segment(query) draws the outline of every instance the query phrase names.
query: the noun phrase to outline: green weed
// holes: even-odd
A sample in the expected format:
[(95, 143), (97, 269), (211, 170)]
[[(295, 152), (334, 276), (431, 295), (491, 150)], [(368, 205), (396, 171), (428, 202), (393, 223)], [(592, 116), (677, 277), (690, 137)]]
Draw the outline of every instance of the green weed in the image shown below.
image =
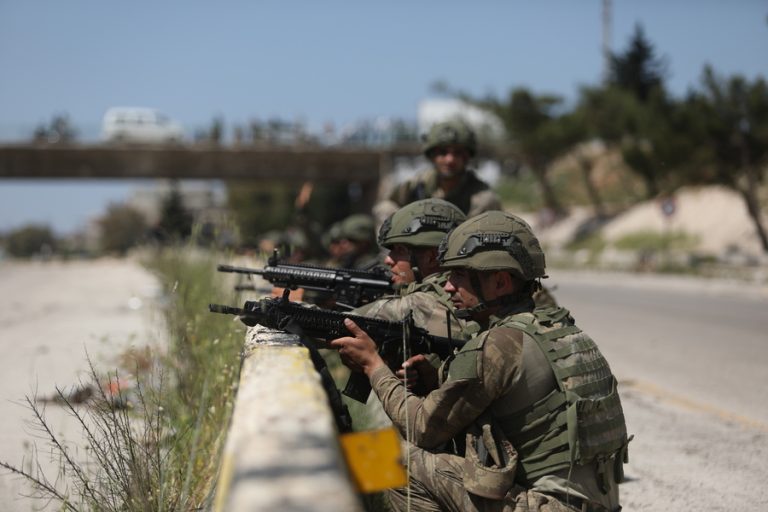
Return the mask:
[(622, 237), (614, 242), (614, 246), (618, 249), (623, 250), (646, 251), (685, 250), (690, 250), (696, 247), (698, 241), (697, 237), (681, 231), (657, 232), (659, 231), (644, 230), (631, 233)]

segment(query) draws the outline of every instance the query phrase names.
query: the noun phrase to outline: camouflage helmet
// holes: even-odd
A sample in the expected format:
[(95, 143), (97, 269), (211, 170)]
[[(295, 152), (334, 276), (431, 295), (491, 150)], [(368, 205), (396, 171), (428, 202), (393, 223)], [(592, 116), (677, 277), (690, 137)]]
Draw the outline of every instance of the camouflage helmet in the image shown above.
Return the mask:
[(445, 234), (463, 222), (466, 218), (465, 214), (455, 205), (442, 199), (434, 198), (428, 198), (411, 203), (399, 209), (384, 222), (379, 231), (378, 242), (380, 246), (388, 248), (397, 243), (420, 247), (438, 247)]
[(364, 214), (354, 214), (340, 221), (337, 228), (332, 230), (331, 236), (333, 240), (346, 239), (361, 242), (375, 240), (375, 223), (372, 216)]
[(475, 270), (508, 270), (528, 281), (545, 276), (545, 257), (539, 242), (533, 233), (531, 227), (522, 219), (514, 215), (500, 211), (489, 211), (467, 220), (446, 236), (440, 245), (438, 257), (443, 268), (467, 268)]
[(422, 148), (425, 155), (429, 158), (433, 149), (438, 147), (450, 145), (456, 145), (466, 148), (470, 156), (475, 156), (477, 147), (475, 134), (468, 124), (460, 120), (452, 120), (434, 124), (427, 134), (422, 135)]

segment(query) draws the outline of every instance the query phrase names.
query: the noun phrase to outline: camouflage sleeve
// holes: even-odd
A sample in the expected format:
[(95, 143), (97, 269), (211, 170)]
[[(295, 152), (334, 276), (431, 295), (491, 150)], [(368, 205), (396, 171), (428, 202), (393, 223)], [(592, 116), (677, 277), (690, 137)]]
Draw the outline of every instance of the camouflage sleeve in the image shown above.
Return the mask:
[(433, 196), (437, 185), (437, 175), (435, 169), (431, 167), (420, 171), (415, 175), (403, 182), (395, 186), (388, 196), (388, 200), (398, 205), (398, 207), (403, 206), (417, 200)]
[(411, 184), (408, 180), (398, 185), (393, 189), (388, 198), (391, 202), (395, 203), (399, 207), (405, 205), (410, 194)]
[(472, 217), (487, 211), (501, 210), (502, 206), (499, 198), (496, 193), (489, 189), (486, 189), (473, 195), (470, 200), (470, 207), (467, 216)]
[(389, 368), (379, 368), (371, 376), (371, 383), (385, 410), (403, 436), (407, 436), (417, 446), (427, 449), (435, 448), (459, 434), (498, 398), (506, 394), (520, 366), (520, 349), (491, 330), (467, 343), (451, 362), (447, 379), (439, 388), (423, 398), (410, 394), (406, 396), (404, 387)]
[[(401, 297), (397, 296), (383, 298), (355, 309), (355, 314), (391, 321), (402, 321), (409, 313), (413, 313), (414, 324), (437, 336), (447, 337), (446, 306), (442, 304), (431, 294), (424, 292), (416, 292)], [(461, 326), (457, 322), (454, 328), (453, 337), (458, 339), (461, 334)]]
[(402, 298), (398, 296), (391, 296), (382, 298), (360, 307), (353, 310), (353, 314), (390, 321), (401, 321), (407, 312), (402, 312)]

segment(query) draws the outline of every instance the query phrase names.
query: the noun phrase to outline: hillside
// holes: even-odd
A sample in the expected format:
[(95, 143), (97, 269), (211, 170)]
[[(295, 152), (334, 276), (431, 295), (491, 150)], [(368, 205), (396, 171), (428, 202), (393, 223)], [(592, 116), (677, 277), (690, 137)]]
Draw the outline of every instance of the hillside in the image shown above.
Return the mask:
[[(697, 261), (761, 269), (763, 274), (768, 273), (768, 255), (763, 252), (752, 221), (749, 217), (742, 199), (737, 193), (724, 187), (712, 186), (682, 189), (674, 197), (674, 213), (666, 217), (659, 201), (640, 202), (597, 226), (588, 207), (573, 207), (568, 217), (548, 226), (544, 225), (537, 215), (524, 215), (536, 230), (542, 243), (555, 262), (567, 258), (578, 263), (593, 263), (604, 266), (638, 269), (657, 253), (664, 252), (666, 258), (684, 266)], [(764, 223), (768, 226), (768, 217), (764, 210)]]

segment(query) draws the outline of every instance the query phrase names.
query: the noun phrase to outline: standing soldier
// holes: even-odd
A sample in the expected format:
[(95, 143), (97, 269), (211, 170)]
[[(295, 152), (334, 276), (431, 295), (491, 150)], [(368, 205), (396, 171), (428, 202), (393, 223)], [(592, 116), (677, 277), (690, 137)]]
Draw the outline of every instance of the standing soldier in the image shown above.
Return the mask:
[(477, 147), (475, 134), (467, 124), (459, 120), (436, 123), (426, 135), (422, 136), (424, 155), (430, 160), (432, 167), (420, 173), (413, 178), (397, 186), (386, 201), (380, 202), (374, 209), (375, 216), (379, 219), (383, 219), (398, 207), (420, 199), (432, 197), (445, 199), (455, 205), (470, 218), (485, 211), (502, 209), (499, 198), (490, 188), (488, 184), (478, 178), (473, 170), (468, 168), (471, 159), (476, 155)]
[(390, 492), (395, 509), (487, 511), (620, 511), (618, 489), (628, 441), (616, 380), (602, 354), (589, 336), (576, 326), (568, 311), (560, 307), (534, 309), (532, 296), (545, 272), (544, 253), (528, 225), (515, 215), (490, 211), (468, 220), (447, 235), (440, 248), (439, 261), (451, 272), (445, 289), (460, 314), (479, 323), (484, 328), (438, 370), (428, 365), (418, 365), (419, 374), (439, 374), (438, 386), (425, 397), (410, 395), (377, 353), (375, 343), (349, 319), (345, 323), (354, 335), (331, 341), (348, 367), (366, 374), (390, 418), (409, 442), (410, 489), (397, 489)]

